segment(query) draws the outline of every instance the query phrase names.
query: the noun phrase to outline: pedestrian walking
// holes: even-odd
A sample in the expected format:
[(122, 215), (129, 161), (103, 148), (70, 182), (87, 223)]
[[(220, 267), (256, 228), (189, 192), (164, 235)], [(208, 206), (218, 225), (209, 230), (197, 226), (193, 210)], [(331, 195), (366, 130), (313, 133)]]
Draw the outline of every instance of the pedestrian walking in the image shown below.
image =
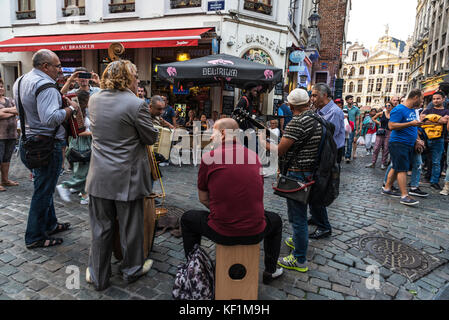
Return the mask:
[[(382, 189), (382, 193), (389, 196), (401, 198), (400, 203), (406, 205), (414, 206), (419, 204), (419, 201), (415, 200), (409, 196), (406, 186), (407, 172), (410, 168), (415, 146), (418, 139), (418, 129), (422, 124), (416, 117), (415, 109), (418, 109), (421, 105), (423, 100), (422, 91), (415, 89), (410, 92), (404, 105), (399, 105), (391, 111), (389, 126), (392, 131), (390, 139), (389, 148), (392, 160), (393, 167), (389, 174), (386, 185)], [(393, 182), (398, 181), (400, 193), (392, 191)]]
[(9, 179), (9, 174), (10, 162), (16, 146), (17, 138), (18, 134), (16, 116), (18, 114), (13, 100), (4, 96), (5, 90), (3, 80), (0, 79), (0, 171), (1, 177), (0, 188), (0, 192), (6, 191), (6, 187), (11, 187), (18, 186), (18, 183)]
[[(105, 290), (109, 285), (109, 279), (112, 273), (110, 263), (112, 253), (114, 228), (117, 219), (123, 258), (120, 268), (124, 280), (129, 283), (134, 281), (149, 271), (153, 261), (144, 259), (144, 213), (144, 198), (151, 193), (151, 176), (146, 145), (152, 145), (157, 141), (158, 131), (153, 126), (148, 105), (136, 96), (138, 83), (136, 66), (127, 60), (119, 60), (109, 64), (103, 74), (101, 81), (101, 91), (91, 97), (89, 103), (92, 137), (92, 155), (85, 189), (89, 195), (89, 211), (92, 239), (88, 265), (86, 272), (86, 282), (94, 284), (96, 290)], [(162, 108), (164, 102), (160, 99)]]
[(385, 104), (385, 110), (376, 114), (372, 119), (377, 125), (378, 129), (376, 135), (376, 142), (374, 148), (373, 154), (372, 161), (367, 167), (374, 168), (376, 164), (380, 152), (382, 149), (382, 158), (381, 169), (384, 170), (388, 165), (388, 160), (389, 154), (388, 145), (391, 133), (388, 125), (390, 118), (390, 114), (393, 109), (392, 103), (390, 101)]
[[(59, 245), (64, 242), (62, 238), (55, 238), (51, 236), (69, 229), (70, 223), (58, 223), (54, 206), (53, 196), (63, 161), (62, 148), (66, 135), (65, 129), (62, 125), (76, 110), (73, 102), (66, 100), (69, 106), (62, 109), (63, 102), (62, 97), (57, 88), (56, 79), (62, 74), (60, 60), (54, 52), (46, 49), (42, 49), (35, 53), (32, 58), (33, 66), (32, 70), (17, 80), (13, 88), (16, 104), (19, 108), (21, 115), (22, 137), (20, 144), (20, 153), (21, 159), (25, 166), (31, 170), (31, 161), (40, 160), (30, 158), (25, 149), (23, 132), (26, 127), (26, 146), (28, 150), (36, 145), (41, 145), (43, 140), (47, 146), (53, 146), (49, 151), (48, 163), (37, 168), (33, 169), (34, 181), (34, 189), (29, 211), (27, 227), (25, 235), (25, 241), (27, 248), (31, 249)], [(29, 126), (25, 126), (24, 120), (24, 118)]]
[(354, 123), (355, 128), (349, 137), (348, 142), (346, 146), (346, 150), (345, 159), (346, 163), (350, 163), (351, 159), (355, 159), (355, 155), (357, 146), (357, 141), (360, 135), (361, 131), (361, 126), (362, 122), (360, 109), (354, 105), (353, 96), (350, 95), (345, 97), (345, 100), (347, 104), (344, 109), (348, 110), (348, 119)]

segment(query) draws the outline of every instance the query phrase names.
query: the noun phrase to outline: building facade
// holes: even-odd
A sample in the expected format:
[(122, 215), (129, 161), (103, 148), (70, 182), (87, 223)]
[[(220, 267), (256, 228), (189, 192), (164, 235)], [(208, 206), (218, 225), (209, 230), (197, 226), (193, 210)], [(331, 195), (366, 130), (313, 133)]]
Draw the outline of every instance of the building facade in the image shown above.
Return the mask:
[(385, 35), (379, 39), (378, 43), (371, 51), (356, 42), (356, 43), (349, 47), (343, 64), (342, 77), (344, 80), (343, 96), (354, 95), (354, 100), (362, 106), (379, 108), (384, 106), (387, 101), (393, 96), (405, 96), (409, 90), (408, 79), (410, 73), (409, 58), (409, 45), (405, 42), (388, 35), (388, 27)]
[(438, 88), (439, 83), (449, 80), (449, 1), (445, 0), (420, 0), (418, 3), (414, 35), (411, 53), (411, 59), (413, 72), (410, 78), (410, 84), (414, 87), (423, 89), (425, 96), (431, 96)]
[[(146, 86), (149, 94), (168, 93), (175, 104), (200, 104), (208, 109), (207, 114), (213, 110), (221, 112), (220, 91), (216, 88), (187, 93), (159, 81), (157, 77), (157, 64), (194, 58), (216, 53), (226, 53), (262, 63), (269, 64), (284, 70), (284, 83), (279, 84), (278, 89), (260, 97), (264, 112), (270, 114), (277, 99), (282, 99), (283, 90), (288, 81), (289, 53), (307, 45), (307, 15), (312, 5), (312, 0), (225, 0), (132, 0), (3, 0), (0, 15), (0, 51), (0, 72), (5, 84), (7, 97), (12, 95), (12, 86), (17, 77), (31, 70), (31, 58), (34, 52), (41, 48), (50, 48), (58, 54), (64, 67), (85, 67), (100, 74), (109, 62), (107, 48), (110, 43), (117, 41), (123, 43), (126, 49), (125, 57), (137, 65), (141, 82)], [(238, 100), (240, 92), (229, 87), (224, 96), (234, 96), (234, 102)]]
[(351, 0), (318, 0), (319, 6), (319, 14), (321, 18), (318, 25), (320, 37), (320, 45), (318, 49), (318, 54), (313, 57), (313, 83), (327, 83), (334, 91), (336, 86), (336, 81), (339, 77), (342, 64), (342, 53), (346, 51), (346, 45), (347, 41), (346, 37), (349, 20), (349, 15), (351, 8)]

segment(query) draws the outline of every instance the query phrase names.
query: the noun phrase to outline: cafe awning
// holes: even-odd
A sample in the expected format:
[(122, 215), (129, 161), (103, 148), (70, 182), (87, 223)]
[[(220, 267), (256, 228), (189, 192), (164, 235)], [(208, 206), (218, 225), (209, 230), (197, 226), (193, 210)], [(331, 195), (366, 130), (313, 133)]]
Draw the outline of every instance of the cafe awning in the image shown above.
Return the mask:
[(76, 50), (84, 50), (107, 49), (112, 42), (119, 42), (123, 44), (125, 48), (142, 48), (165, 47), (174, 47), (197, 46), (202, 34), (211, 30), (211, 28), (198, 28), (194, 29), (162, 30), (126, 32), (99, 33), (81, 34), (50, 35), (46, 36), (32, 36), (16, 37), (0, 42), (0, 52), (10, 52), (37, 51), (41, 49), (47, 49), (55, 51)]

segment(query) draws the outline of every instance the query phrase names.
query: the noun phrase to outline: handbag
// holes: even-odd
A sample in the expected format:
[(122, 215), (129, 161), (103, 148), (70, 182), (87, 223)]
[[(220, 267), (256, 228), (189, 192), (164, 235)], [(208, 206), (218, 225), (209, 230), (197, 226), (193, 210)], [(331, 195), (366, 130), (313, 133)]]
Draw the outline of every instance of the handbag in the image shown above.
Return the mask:
[(377, 136), (385, 136), (386, 134), (386, 129), (382, 128), (379, 128), (377, 132)]
[(40, 168), (46, 166), (50, 163), (54, 150), (54, 144), (55, 136), (60, 126), (56, 128), (52, 137), (48, 136), (38, 136), (26, 137), (25, 128), (25, 114), (20, 94), (20, 88), (23, 77), (22, 75), (18, 83), (18, 99), (19, 113), (22, 137), (21, 136), (22, 146), (25, 152), (25, 156), (26, 166), (30, 169), (35, 169)]
[[(279, 196), (285, 198), (297, 201), (303, 204), (307, 204), (310, 195), (311, 187), (316, 181), (304, 182), (287, 176), (288, 169), (290, 166), (294, 156), (292, 156), (286, 165), (283, 165), (282, 171), (277, 178), (276, 185), (273, 185), (274, 194)], [(302, 144), (296, 148), (295, 147), (294, 154), (295, 154), (302, 148), (304, 147), (311, 138), (316, 130), (318, 122), (319, 121), (315, 121), (313, 128)]]
[(69, 147), (66, 153), (66, 157), (69, 162), (76, 163), (74, 162), (82, 163), (86, 163), (90, 162), (91, 154), (90, 144), (91, 138), (89, 137), (79, 137), (75, 139), (72, 137), (70, 142)]

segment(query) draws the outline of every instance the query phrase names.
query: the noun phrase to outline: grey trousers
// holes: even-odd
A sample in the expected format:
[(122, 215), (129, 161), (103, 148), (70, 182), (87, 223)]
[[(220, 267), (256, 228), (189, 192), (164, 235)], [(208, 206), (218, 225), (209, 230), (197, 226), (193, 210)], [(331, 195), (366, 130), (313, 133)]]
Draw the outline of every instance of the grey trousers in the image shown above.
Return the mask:
[(120, 269), (124, 280), (128, 282), (132, 282), (142, 275), (142, 269), (144, 262), (144, 251), (143, 247), (144, 239), (144, 216), (143, 199), (127, 202), (109, 200), (90, 196), (89, 206), (90, 224), (92, 232), (92, 240), (88, 266), (92, 280), (97, 290), (102, 290), (108, 287), (111, 274), (111, 259), (113, 248), (114, 222), (118, 219), (120, 238), (120, 242), (123, 258)]

